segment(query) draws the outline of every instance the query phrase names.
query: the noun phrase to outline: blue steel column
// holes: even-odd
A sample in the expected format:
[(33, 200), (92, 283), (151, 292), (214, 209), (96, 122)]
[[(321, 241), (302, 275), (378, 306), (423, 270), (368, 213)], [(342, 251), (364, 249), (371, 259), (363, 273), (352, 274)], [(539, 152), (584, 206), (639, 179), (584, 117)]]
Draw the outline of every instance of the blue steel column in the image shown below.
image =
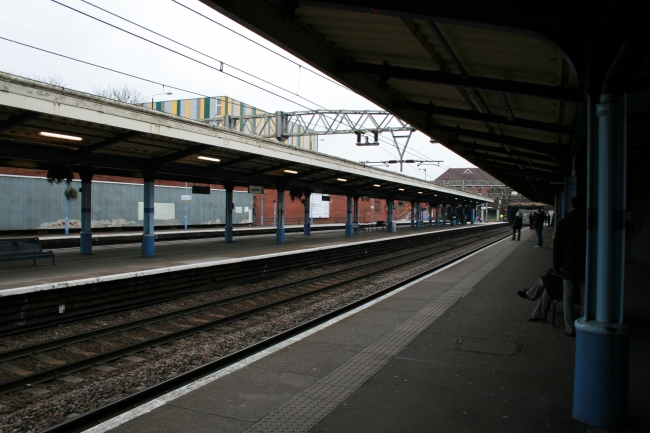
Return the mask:
[(410, 222), (410, 226), (412, 229), (415, 225), (415, 217), (414, 213), (415, 209), (415, 203), (414, 201), (410, 201), (411, 205)]
[(471, 224), (474, 224), (475, 218), (475, 207), (472, 207), (471, 210)]
[[(597, 137), (589, 137), (589, 164), (597, 164), (597, 179), (593, 178), (594, 172), (589, 168), (589, 180), (597, 184), (597, 210), (593, 202), (589, 203), (589, 233), (595, 229), (596, 247), (589, 243), (587, 276), (589, 285), (586, 289), (586, 310), (584, 316), (576, 321), (576, 360), (573, 407), (573, 414), (576, 419), (596, 428), (610, 429), (623, 427), (626, 421), (628, 389), (629, 349), (629, 329), (623, 323), (624, 253), (626, 202), (626, 98), (603, 94), (595, 109), (598, 120)], [(596, 266), (594, 283), (592, 267)], [(592, 158), (597, 151), (597, 162)], [(596, 255), (595, 264), (592, 256), (595, 251)], [(592, 220), (597, 214), (597, 221)]]
[(388, 232), (393, 232), (393, 214), (394, 200), (390, 199), (391, 200), (387, 200), (387, 218)]
[(352, 221), (352, 198), (351, 196), (347, 196), (347, 206), (346, 217), (345, 234), (348, 238), (353, 236)]
[(434, 203), (432, 202), (429, 203), (428, 214), (429, 219), (428, 224), (428, 226), (431, 227), (433, 226), (433, 221)]
[(225, 225), (224, 238), (226, 243), (232, 243), (233, 241), (233, 186), (229, 185), (224, 185), (226, 193), (225, 214)]
[(358, 224), (358, 201), (359, 197), (358, 196), (354, 196), (353, 207), (353, 222)]
[(81, 184), (81, 221), (80, 244), (80, 253), (86, 255), (92, 254), (92, 230), (91, 226), (92, 216), (91, 212), (92, 206), (91, 207), (92, 182), (91, 184), (92, 174), (84, 173), (80, 173), (82, 183)]
[(436, 208), (435, 206), (436, 213), (435, 227), (440, 227), (441, 221), (440, 222), (441, 216), (441, 207), (439, 203), (436, 203)]
[(284, 207), (285, 199), (285, 193), (284, 189), (278, 188), (277, 195), (278, 193), (277, 202), (277, 215), (276, 238), (276, 243), (281, 244), (285, 244), (285, 220), (284, 216), (285, 212), (285, 205)]
[(145, 175), (144, 181), (143, 218), (142, 254), (143, 257), (147, 258), (151, 258), (155, 257), (155, 245), (154, 222), (154, 189), (155, 187), (153, 175)]
[(441, 209), (441, 211), (442, 225), (446, 225), (446, 204), (442, 204)]
[(416, 226), (416, 230), (420, 230), (421, 228), (421, 213), (420, 202), (418, 201), (416, 201)]
[(304, 232), (303, 230), (304, 235), (310, 235), (310, 205), (311, 191), (305, 191), (304, 194), (305, 198), (304, 199)]

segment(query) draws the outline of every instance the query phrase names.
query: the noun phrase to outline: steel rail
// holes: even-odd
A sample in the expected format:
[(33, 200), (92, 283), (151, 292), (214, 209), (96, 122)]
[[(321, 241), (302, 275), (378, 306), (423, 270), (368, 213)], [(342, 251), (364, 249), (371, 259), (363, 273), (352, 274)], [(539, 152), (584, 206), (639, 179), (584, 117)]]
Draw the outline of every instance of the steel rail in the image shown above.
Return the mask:
[(74, 418), (51, 427), (40, 433), (78, 433), (90, 428), (146, 402), (154, 399), (217, 371), (232, 365), (239, 361), (264, 350), (352, 310), (430, 274), (509, 237), (510, 233), (508, 235), (490, 242), (434, 267), (374, 293), (284, 331), (266, 339), (191, 370), (129, 395)]
[[(389, 271), (393, 269), (449, 251), (451, 247), (424, 257), (420, 256), (391, 266), (342, 280), (321, 288), (293, 296), (258, 307), (253, 308), (228, 316), (140, 342), (78, 360), (8, 381), (0, 383), (0, 395), (21, 389), (26, 385), (40, 383), (50, 380), (78, 371), (86, 369), (94, 365), (105, 363), (121, 358), (126, 355), (136, 353), (151, 347), (160, 345), (211, 329), (224, 324), (233, 322), (285, 304), (299, 300), (334, 288)], [(470, 242), (454, 246), (458, 247), (478, 241), (474, 239)], [(475, 236), (480, 240), (485, 236)]]
[[(93, 298), (96, 304), (101, 299), (107, 298), (101, 305), (109, 304), (103, 308), (92, 309), (92, 311), (73, 312), (65, 317), (53, 316), (55, 317), (46, 316), (30, 323), (16, 328), (0, 329), (0, 337), (4, 337), (44, 329), (52, 326), (119, 312), (126, 311), (174, 299), (184, 296), (234, 284), (244, 284), (282, 275), (288, 271), (286, 267), (281, 269), (268, 269), (263, 274), (243, 279), (234, 278), (230, 275), (236, 272), (231, 269), (227, 270), (227, 282), (215, 287), (204, 289), (200, 288), (214, 280), (214, 275), (202, 277), (186, 281), (184, 287), (166, 291), (153, 297), (146, 295), (131, 296), (118, 302), (110, 301), (110, 298), (117, 295), (108, 293), (101, 298)], [(327, 253), (319, 255), (318, 259), (308, 256), (296, 258), (291, 264), (289, 270), (301, 268), (306, 269), (321, 266), (329, 266), (333, 264), (347, 261), (351, 258), (358, 259), (359, 253), (355, 248), (338, 251), (335, 257)], [(423, 243), (430, 242), (434, 236), (433, 232), (420, 237), (413, 237), (400, 243), (399, 248), (414, 248)], [(463, 231), (440, 231), (436, 240), (448, 240), (468, 235)], [(149, 279), (143, 276), (136, 287), (131, 287), (130, 292), (138, 292), (142, 290), (140, 286), (149, 285)], [(371, 252), (367, 257), (385, 255), (385, 250)], [(480, 230), (479, 233), (485, 233), (492, 230)], [(177, 277), (171, 276), (171, 280), (175, 281)], [(392, 249), (398, 248), (389, 244)], [(242, 268), (237, 268), (240, 274)], [(225, 277), (219, 275), (220, 279)]]
[[(0, 362), (6, 362), (33, 354), (47, 351), (105, 336), (157, 323), (166, 320), (184, 316), (205, 310), (222, 306), (245, 299), (265, 294), (269, 292), (287, 289), (293, 286), (305, 284), (315, 281), (321, 281), (325, 278), (354, 270), (371, 266), (441, 247), (439, 245), (434, 245), (407, 252), (395, 256), (381, 259), (339, 270), (315, 276), (280, 284), (262, 289), (252, 291), (230, 297), (148, 317), (101, 328), (14, 349), (0, 352)], [(463, 238), (476, 238), (478, 235), (468, 235)], [(456, 245), (446, 245), (452, 248)]]

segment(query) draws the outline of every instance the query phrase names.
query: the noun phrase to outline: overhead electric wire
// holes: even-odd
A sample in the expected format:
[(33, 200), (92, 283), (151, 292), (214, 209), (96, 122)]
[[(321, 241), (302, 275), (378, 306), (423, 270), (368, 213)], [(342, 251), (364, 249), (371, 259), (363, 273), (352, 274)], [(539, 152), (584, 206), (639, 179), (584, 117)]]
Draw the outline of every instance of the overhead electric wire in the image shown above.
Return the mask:
[(19, 45), (56, 56), (91, 66), (112, 72), (147, 82), (158, 85), (203, 97), (210, 97), (202, 93), (200, 93), (177, 87), (166, 84), (121, 71), (79, 59), (37, 47), (0, 36), (0, 39)]
[[(326, 108), (300, 95), (296, 92), (291, 91), (269, 81), (259, 77), (233, 65), (213, 57), (189, 46), (139, 24), (101, 7), (94, 4), (86, 0), (81, 0), (82, 2), (129, 23), (165, 39), (206, 57), (219, 63), (222, 65), (226, 65), (233, 69), (284, 91), (295, 95), (306, 101), (319, 107), (324, 109)], [(55, 3), (62, 4), (56, 1), (55, 1)]]
[(173, 2), (184, 8), (185, 8), (198, 15), (245, 39), (255, 44), (264, 49), (269, 51), (286, 60), (306, 70), (311, 73), (320, 77), (349, 91), (351, 91), (350, 89), (334, 80), (318, 72), (306, 67), (295, 61), (248, 37), (230, 28), (223, 24), (218, 22), (207, 16), (175, 0), (170, 0)]
[(78, 10), (68, 5), (62, 3), (56, 0), (49, 0), (55, 3), (74, 11), (85, 16), (107, 25), (128, 34), (176, 54), (228, 76), (257, 88), (280, 98), (304, 108), (310, 110), (311, 108), (272, 91), (243, 79), (232, 74), (226, 72), (199, 60), (193, 58), (187, 55), (150, 40), (144, 37), (131, 32), (120, 27), (102, 20), (84, 12)]
[[(150, 43), (205, 66), (227, 75), (260, 89), (312, 111), (312, 108), (301, 104), (297, 102), (277, 94), (233, 75), (227, 73), (208, 64), (167, 47), (110, 23), (55, 0), (50, 0), (53, 2), (81, 14), (121, 31)], [(189, 49), (214, 60), (220, 63), (225, 63), (202, 53), (172, 39), (139, 25), (111, 12), (94, 5), (86, 0), (81, 1), (135, 25)], [(301, 97), (311, 103), (319, 107), (325, 109), (320, 105)], [(386, 149), (379, 147), (393, 157), (394, 155)], [(284, 89), (282, 89), (290, 93), (294, 93)], [(246, 73), (249, 75), (254, 76), (254, 75)], [(165, 86), (172, 88), (172, 86)]]

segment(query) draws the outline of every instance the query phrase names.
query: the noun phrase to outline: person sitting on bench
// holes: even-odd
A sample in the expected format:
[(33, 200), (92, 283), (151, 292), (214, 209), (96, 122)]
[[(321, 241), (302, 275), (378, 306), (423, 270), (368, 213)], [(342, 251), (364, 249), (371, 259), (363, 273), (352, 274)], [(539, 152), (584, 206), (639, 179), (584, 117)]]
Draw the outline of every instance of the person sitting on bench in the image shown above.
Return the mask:
[(519, 297), (533, 301), (538, 300), (532, 313), (528, 320), (532, 322), (546, 322), (547, 317), (550, 306), (552, 300), (561, 296), (563, 292), (563, 280), (556, 274), (554, 274), (554, 268), (549, 268), (533, 287), (525, 291), (521, 290), (517, 292)]

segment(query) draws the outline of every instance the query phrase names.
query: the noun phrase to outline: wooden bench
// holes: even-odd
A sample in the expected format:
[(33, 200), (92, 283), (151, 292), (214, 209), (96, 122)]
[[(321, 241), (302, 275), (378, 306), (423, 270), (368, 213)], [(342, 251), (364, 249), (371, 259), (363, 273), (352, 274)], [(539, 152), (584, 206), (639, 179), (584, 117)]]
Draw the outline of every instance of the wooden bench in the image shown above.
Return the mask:
[(39, 238), (18, 238), (14, 239), (0, 239), (0, 261), (33, 260), (35, 266), (36, 264), (36, 258), (46, 258), (51, 257), (52, 261), (52, 265), (54, 265), (54, 255), (52, 251), (43, 251), (41, 245)]
[(386, 222), (384, 221), (377, 221), (376, 224), (376, 229), (380, 229), (380, 228), (384, 230), (387, 228)]

